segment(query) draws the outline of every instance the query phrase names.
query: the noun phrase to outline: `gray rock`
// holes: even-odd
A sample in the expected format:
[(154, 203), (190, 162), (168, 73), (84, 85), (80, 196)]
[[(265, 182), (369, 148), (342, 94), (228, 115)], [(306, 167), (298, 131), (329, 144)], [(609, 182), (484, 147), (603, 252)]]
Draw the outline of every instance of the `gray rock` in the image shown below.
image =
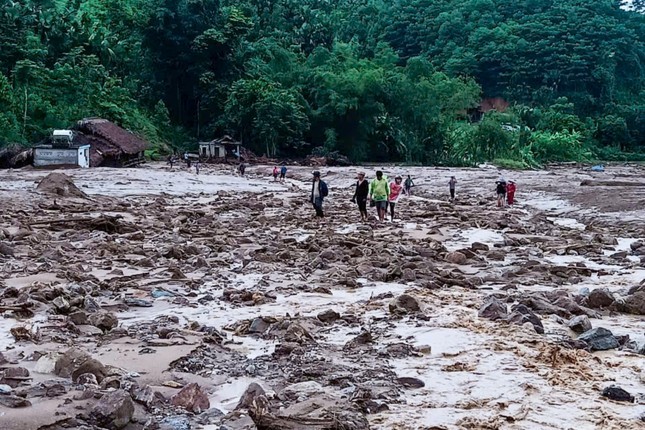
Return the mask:
[(613, 385), (608, 387), (604, 388), (601, 395), (615, 401), (620, 401), (633, 403), (635, 401), (635, 397), (629, 393), (625, 390), (617, 386)]
[(134, 404), (129, 394), (123, 390), (118, 390), (105, 394), (90, 412), (90, 416), (93, 422), (98, 425), (110, 429), (120, 429), (125, 427), (131, 420), (134, 413)]
[(615, 303), (617, 310), (627, 313), (637, 315), (645, 315), (645, 291), (639, 291), (634, 293)]
[(489, 251), (486, 255), (487, 258), (491, 260), (498, 261), (504, 261), (505, 259), (505, 255), (503, 252), (496, 250), (492, 250), (494, 251)]
[(262, 334), (266, 332), (269, 328), (271, 324), (266, 321), (261, 317), (257, 318), (255, 318), (251, 323), (249, 329), (249, 333)]
[(0, 405), (10, 408), (18, 408), (27, 407), (31, 406), (31, 402), (24, 398), (16, 395), (11, 394), (9, 395), (0, 395)]
[(89, 320), (89, 316), (87, 312), (78, 310), (72, 313), (68, 316), (71, 321), (76, 325), (88, 325)]
[(97, 303), (95, 299), (88, 295), (84, 299), (83, 306), (86, 311), (90, 313), (94, 313), (99, 311), (100, 307), (98, 303)]
[(265, 391), (259, 384), (255, 383), (251, 383), (244, 392), (234, 410), (242, 409), (246, 409), (250, 407), (256, 399), (260, 396), (265, 396)]
[(425, 387), (425, 383), (421, 380), (417, 378), (411, 377), (399, 377), (395, 380), (404, 387), (407, 388), (421, 388)]
[(199, 413), (210, 408), (210, 402), (207, 394), (197, 383), (191, 383), (183, 388), (169, 400), (172, 405), (181, 407), (193, 413)]
[(471, 249), (474, 251), (481, 251), (488, 252), (490, 249), (491, 248), (487, 245), (483, 243), (477, 242), (473, 242), (471, 245)]
[(332, 323), (340, 319), (340, 314), (337, 312), (331, 309), (328, 310), (323, 312), (322, 312), (317, 315), (317, 318), (321, 321), (325, 323)]
[(462, 265), (466, 263), (467, 261), (467, 256), (460, 252), (451, 252), (446, 255), (444, 259), (448, 262), (453, 264)]
[(113, 313), (107, 312), (97, 312), (89, 316), (89, 320), (90, 324), (104, 331), (108, 331), (114, 328), (118, 325), (118, 319)]
[(526, 306), (522, 304), (518, 304), (512, 308), (512, 312), (506, 320), (511, 324), (523, 325), (528, 322), (532, 324), (536, 332), (540, 334), (544, 334), (544, 328), (542, 323), (539, 317), (534, 313)]
[(492, 320), (504, 319), (508, 317), (507, 305), (498, 299), (494, 297), (489, 297), (479, 311), (477, 315), (481, 318), (486, 318)]
[(64, 297), (60, 296), (58, 296), (52, 301), (52, 305), (55, 307), (58, 312), (63, 314), (68, 312), (70, 309), (70, 304)]
[(7, 256), (14, 256), (15, 252), (13, 248), (7, 244), (3, 242), (0, 242), (0, 255)]
[(614, 298), (612, 294), (606, 289), (602, 288), (598, 288), (591, 291), (586, 299), (586, 306), (595, 309), (599, 309), (608, 307), (614, 302)]
[(567, 324), (569, 328), (573, 331), (577, 333), (583, 333), (592, 329), (592, 325), (589, 319), (586, 315), (581, 315), (571, 318)]
[(614, 349), (619, 347), (619, 343), (616, 337), (612, 333), (611, 331), (601, 327), (584, 332), (577, 339), (584, 341), (588, 346), (591, 351), (607, 350)]
[(402, 294), (390, 302), (389, 309), (391, 313), (403, 313), (401, 314), (420, 312), (421, 310), (421, 306), (416, 298), (408, 294)]

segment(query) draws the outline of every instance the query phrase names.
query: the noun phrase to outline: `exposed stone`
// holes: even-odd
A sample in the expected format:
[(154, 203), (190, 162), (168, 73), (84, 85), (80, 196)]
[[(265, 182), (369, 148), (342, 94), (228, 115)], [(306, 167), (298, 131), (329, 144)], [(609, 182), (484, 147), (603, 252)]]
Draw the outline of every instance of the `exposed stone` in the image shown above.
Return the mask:
[(70, 305), (68, 301), (62, 296), (57, 296), (52, 302), (52, 304), (56, 309), (59, 313), (67, 313), (70, 309)]
[(102, 330), (107, 331), (111, 330), (118, 325), (118, 319), (113, 313), (107, 312), (100, 312), (89, 315), (89, 320), (90, 324)]
[(249, 408), (258, 397), (266, 394), (263, 388), (259, 384), (255, 383), (251, 383), (244, 392), (234, 410), (245, 409)]
[(31, 402), (28, 400), (22, 397), (10, 394), (11, 395), (0, 395), (0, 405), (10, 408), (18, 408), (27, 407), (31, 406)]
[(399, 377), (395, 380), (404, 387), (407, 388), (421, 388), (425, 387), (425, 383), (421, 380), (417, 378), (411, 377)]
[(389, 309), (391, 313), (413, 313), (421, 311), (421, 306), (416, 298), (408, 294), (402, 294), (390, 302)]
[(645, 291), (639, 291), (635, 293), (628, 296), (621, 300), (616, 301), (615, 304), (617, 310), (627, 313), (637, 315), (645, 315)]
[(86, 352), (76, 348), (73, 348), (68, 350), (59, 357), (55, 364), (54, 373), (58, 376), (65, 378), (71, 377), (73, 372), (80, 367), (83, 363), (92, 357)]
[(486, 257), (491, 260), (498, 261), (504, 261), (505, 259), (505, 254), (502, 252), (497, 250), (493, 250), (486, 253)]
[(328, 310), (323, 312), (322, 312), (317, 315), (317, 318), (321, 321), (325, 323), (332, 323), (340, 319), (340, 314), (337, 312), (331, 309)]
[(0, 384), (5, 384), (15, 388), (21, 385), (23, 381), (31, 379), (28, 369), (21, 367), (9, 367), (4, 370), (1, 374), (0, 380)]
[(483, 243), (477, 242), (473, 242), (471, 245), (471, 249), (474, 251), (481, 251), (486, 252), (490, 250), (490, 247), (487, 245)]
[(169, 400), (172, 405), (182, 407), (187, 410), (194, 413), (199, 413), (210, 408), (210, 404), (207, 393), (196, 383), (191, 383), (183, 388)]
[(507, 305), (498, 299), (494, 297), (489, 297), (479, 311), (477, 315), (481, 318), (486, 318), (492, 320), (504, 319), (508, 317)]
[(629, 393), (625, 390), (617, 386), (613, 385), (603, 389), (602, 394), (603, 397), (606, 397), (612, 400), (632, 403), (635, 401), (635, 397)]
[(76, 325), (87, 325), (89, 321), (89, 316), (87, 312), (78, 310), (72, 313), (68, 316), (70, 320), (71, 321)]
[(614, 298), (612, 294), (607, 289), (603, 288), (599, 288), (591, 291), (586, 299), (586, 306), (595, 309), (599, 309), (608, 307), (614, 302)]
[(125, 427), (131, 420), (134, 413), (134, 404), (129, 394), (123, 390), (117, 390), (103, 395), (99, 402), (91, 409), (90, 416), (93, 422), (98, 425), (110, 429), (120, 429)]
[(462, 265), (466, 263), (467, 261), (467, 257), (462, 253), (457, 251), (455, 252), (451, 252), (446, 255), (444, 259), (448, 262), (453, 264)]
[(13, 248), (4, 242), (0, 242), (0, 255), (9, 257), (15, 255), (15, 252)]
[(577, 333), (583, 333), (592, 329), (592, 325), (589, 319), (586, 315), (579, 315), (569, 320), (567, 324), (569, 328), (573, 331)]
[(305, 382), (296, 383), (288, 386), (282, 389), (279, 394), (279, 398), (286, 400), (294, 400), (303, 401), (310, 397), (323, 392), (323, 388), (321, 384), (317, 382), (313, 381), (303, 381)]
[(619, 343), (615, 336), (607, 329), (600, 327), (585, 332), (578, 337), (579, 340), (586, 342), (590, 350), (594, 351), (614, 349), (619, 347)]
[(523, 325), (528, 322), (532, 324), (536, 332), (540, 334), (544, 334), (544, 330), (542, 322), (536, 314), (532, 312), (529, 308), (522, 304), (518, 304), (512, 308), (512, 312), (507, 319), (508, 322), (512, 324)]
[(90, 313), (95, 313), (99, 311), (100, 307), (98, 303), (97, 303), (95, 299), (88, 295), (89, 296), (85, 296), (83, 303), (83, 306), (86, 311)]
[(77, 382), (80, 375), (86, 374), (90, 374), (94, 375), (99, 384), (107, 375), (107, 371), (104, 365), (97, 360), (92, 358), (90, 358), (82, 363), (77, 369), (73, 371), (72, 376), (72, 381)]

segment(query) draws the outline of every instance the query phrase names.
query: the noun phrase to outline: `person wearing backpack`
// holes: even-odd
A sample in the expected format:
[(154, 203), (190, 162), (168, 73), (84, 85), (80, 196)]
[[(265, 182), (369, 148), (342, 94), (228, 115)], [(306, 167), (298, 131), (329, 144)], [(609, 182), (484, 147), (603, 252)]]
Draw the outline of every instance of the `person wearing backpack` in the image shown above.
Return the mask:
[(285, 165), (282, 165), (280, 171), (280, 182), (284, 182), (286, 178), (287, 168)]
[(319, 171), (313, 171), (313, 177), (312, 190), (310, 196), (310, 200), (313, 205), (316, 212), (316, 217), (324, 217), (323, 207), (323, 203), (324, 199), (328, 194), (328, 188), (326, 183), (321, 180), (321, 176)]

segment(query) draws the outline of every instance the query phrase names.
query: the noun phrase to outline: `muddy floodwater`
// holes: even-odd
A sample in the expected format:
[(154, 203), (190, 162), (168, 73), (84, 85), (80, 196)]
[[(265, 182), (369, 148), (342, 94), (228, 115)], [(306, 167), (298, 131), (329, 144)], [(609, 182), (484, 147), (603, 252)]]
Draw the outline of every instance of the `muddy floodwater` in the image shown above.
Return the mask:
[[(645, 421), (645, 166), (611, 164), (603, 173), (568, 164), (538, 171), (504, 171), (490, 166), (462, 169), (380, 166), (388, 177), (412, 175), (412, 194), (398, 199), (394, 221), (378, 222), (373, 208), (365, 223), (351, 199), (358, 170), (374, 178), (374, 167), (320, 167), (331, 194), (324, 201), (325, 219), (317, 219), (309, 200), (312, 167), (289, 167), (285, 182), (273, 181), (272, 166), (250, 166), (242, 178), (230, 166), (203, 165), (199, 174), (180, 166), (153, 163), (134, 169), (71, 169), (52, 172), (28, 168), (0, 172), (0, 430), (115, 429), (148, 430), (302, 429), (306, 430), (421, 429), (644, 429)], [(496, 206), (495, 181), (501, 176), (517, 184), (514, 206)], [(448, 182), (456, 176), (456, 201), (449, 201)]]

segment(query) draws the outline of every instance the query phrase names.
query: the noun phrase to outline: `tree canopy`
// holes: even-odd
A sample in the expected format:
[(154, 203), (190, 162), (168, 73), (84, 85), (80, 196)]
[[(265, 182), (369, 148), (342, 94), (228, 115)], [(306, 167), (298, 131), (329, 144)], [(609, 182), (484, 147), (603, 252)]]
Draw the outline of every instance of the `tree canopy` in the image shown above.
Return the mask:
[[(52, 129), (66, 127), (82, 117), (102, 116), (143, 135), (156, 145), (180, 146), (230, 133), (256, 153), (292, 158), (316, 151), (338, 151), (359, 162), (364, 160), (462, 164), (508, 158), (529, 166), (547, 161), (613, 156), (645, 150), (645, 9), (643, 1), (593, 0), (273, 0), (0, 0), (0, 143), (36, 143)], [(479, 112), (482, 99), (503, 98), (509, 108)]]

